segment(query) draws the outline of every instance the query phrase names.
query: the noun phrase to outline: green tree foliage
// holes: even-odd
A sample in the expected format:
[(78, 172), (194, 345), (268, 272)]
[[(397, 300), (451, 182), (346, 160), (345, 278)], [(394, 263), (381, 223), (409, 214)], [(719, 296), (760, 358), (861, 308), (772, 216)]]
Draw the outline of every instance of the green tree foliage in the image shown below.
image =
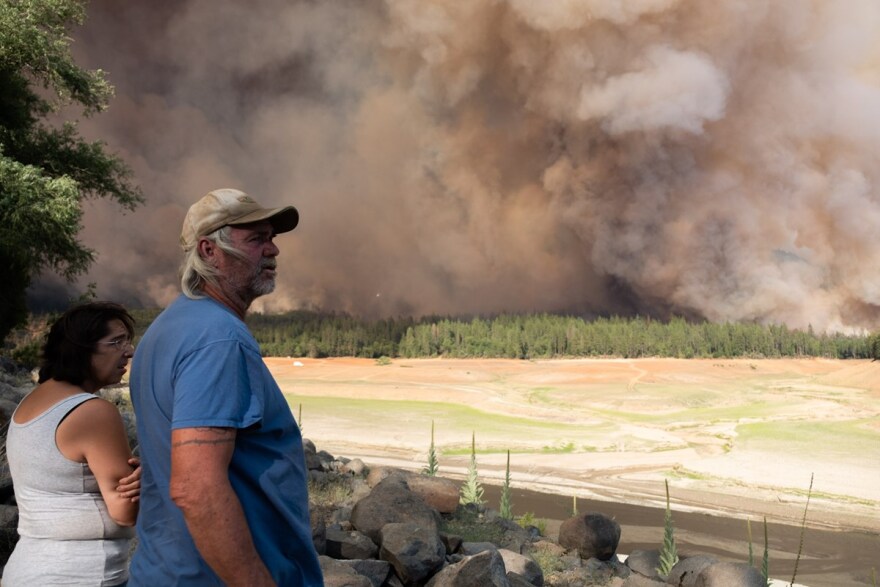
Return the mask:
[(872, 360), (876, 360), (880, 359), (880, 333), (875, 333), (868, 338), (867, 343), (868, 350), (867, 353)]
[(0, 289), (0, 340), (4, 339), (11, 329), (23, 323), (27, 315), (25, 291), (32, 279), (44, 269), (52, 270), (69, 279), (84, 273), (93, 260), (93, 253), (76, 239), (81, 228), (82, 201), (87, 198), (110, 197), (127, 209), (132, 209), (143, 200), (140, 191), (130, 183), (130, 170), (120, 159), (107, 153), (103, 142), (87, 142), (79, 136), (75, 123), (69, 121), (56, 128), (48, 121), (64, 107), (77, 106), (86, 117), (106, 108), (113, 91), (101, 70), (88, 70), (77, 66), (70, 55), (68, 29), (83, 22), (85, 15), (85, 3), (77, 0), (7, 0), (0, 3), (0, 265), (5, 271)]
[(762, 325), (751, 323), (727, 323), (691, 322), (678, 318), (665, 322), (638, 317), (625, 318), (617, 317), (599, 318), (589, 321), (576, 317), (541, 314), (527, 315), (500, 315), (490, 319), (476, 318), (468, 320), (433, 316), (420, 319), (404, 318), (363, 321), (344, 314), (297, 311), (279, 315), (250, 315), (247, 321), (266, 356), (303, 356), (320, 357), (337, 356), (415, 358), (437, 357), (538, 359), (560, 357), (623, 357), (730, 358), (739, 357), (762, 358), (794, 357), (871, 358), (868, 338), (864, 336), (825, 334), (789, 329), (783, 325)]
[(481, 484), (478, 479), (475, 446), (475, 433), (472, 432), (472, 447), (470, 461), (465, 482), (462, 486), (460, 492), (460, 503), (464, 505), (472, 504), (481, 505), (485, 503), (483, 497), (484, 491)]

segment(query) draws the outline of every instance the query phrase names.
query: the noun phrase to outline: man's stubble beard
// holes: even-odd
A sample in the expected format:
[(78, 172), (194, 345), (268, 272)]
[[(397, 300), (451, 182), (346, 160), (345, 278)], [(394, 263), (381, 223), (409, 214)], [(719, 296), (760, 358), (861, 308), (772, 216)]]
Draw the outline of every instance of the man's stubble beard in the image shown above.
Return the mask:
[(262, 275), (262, 271), (266, 268), (276, 269), (277, 265), (274, 260), (270, 261), (266, 260), (261, 263), (251, 281), (249, 285), (249, 291), (253, 294), (254, 298), (272, 293), (276, 286), (276, 282), (275, 277), (267, 278)]

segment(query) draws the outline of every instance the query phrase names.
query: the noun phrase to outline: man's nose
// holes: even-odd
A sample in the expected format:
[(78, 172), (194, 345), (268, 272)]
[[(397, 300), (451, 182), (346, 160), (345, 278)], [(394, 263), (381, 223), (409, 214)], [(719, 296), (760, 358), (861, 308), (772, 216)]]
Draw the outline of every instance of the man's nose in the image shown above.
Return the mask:
[(280, 250), (275, 243), (270, 241), (264, 249), (264, 256), (270, 257), (274, 257), (280, 254)]

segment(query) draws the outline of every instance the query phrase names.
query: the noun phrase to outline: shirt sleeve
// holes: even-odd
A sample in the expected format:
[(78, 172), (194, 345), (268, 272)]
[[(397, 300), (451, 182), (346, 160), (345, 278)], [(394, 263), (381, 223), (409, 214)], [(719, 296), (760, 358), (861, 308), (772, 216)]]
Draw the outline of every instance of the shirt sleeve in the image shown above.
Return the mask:
[(253, 376), (248, 355), (249, 351), (236, 340), (224, 340), (209, 344), (191, 353), (180, 365), (174, 381), (174, 395), (171, 428), (176, 429), (198, 427), (227, 427), (241, 429), (257, 425), (262, 421), (263, 411), (261, 380)]

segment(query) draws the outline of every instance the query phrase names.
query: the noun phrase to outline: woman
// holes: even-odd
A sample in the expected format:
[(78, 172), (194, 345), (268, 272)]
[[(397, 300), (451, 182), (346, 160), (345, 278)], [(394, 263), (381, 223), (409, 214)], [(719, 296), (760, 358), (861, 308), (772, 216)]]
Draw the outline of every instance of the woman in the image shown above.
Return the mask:
[(37, 387), (21, 401), (10, 422), (6, 447), (19, 513), (19, 540), (3, 572), (2, 587), (35, 586), (123, 586), (127, 583), (129, 543), (137, 516), (141, 469), (132, 456), (121, 415), (113, 404), (94, 395), (99, 389), (120, 381), (132, 356), (133, 319), (123, 307), (109, 302), (95, 302), (73, 307), (53, 324), (46, 339)]

